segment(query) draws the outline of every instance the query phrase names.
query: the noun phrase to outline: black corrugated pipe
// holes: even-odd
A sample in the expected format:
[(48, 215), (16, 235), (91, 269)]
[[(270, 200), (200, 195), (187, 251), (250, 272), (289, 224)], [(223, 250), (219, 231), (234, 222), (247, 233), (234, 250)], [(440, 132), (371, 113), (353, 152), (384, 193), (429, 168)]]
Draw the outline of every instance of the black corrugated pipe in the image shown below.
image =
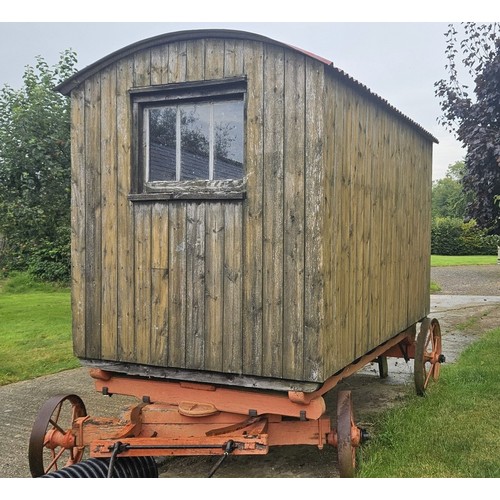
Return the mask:
[[(154, 457), (147, 456), (145, 457), (128, 457), (118, 458), (114, 461), (112, 478), (158, 478), (158, 468)], [(66, 467), (59, 470), (51, 472), (39, 477), (46, 478), (107, 478), (110, 464), (110, 458), (103, 459), (92, 458)]]

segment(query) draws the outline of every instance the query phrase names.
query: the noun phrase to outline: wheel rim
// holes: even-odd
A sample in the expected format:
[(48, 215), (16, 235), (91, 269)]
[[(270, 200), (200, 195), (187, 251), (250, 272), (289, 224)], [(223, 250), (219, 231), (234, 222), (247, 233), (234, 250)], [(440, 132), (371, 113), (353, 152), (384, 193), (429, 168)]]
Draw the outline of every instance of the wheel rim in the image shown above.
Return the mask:
[(356, 449), (352, 442), (352, 429), (355, 427), (354, 420), (351, 393), (350, 391), (340, 391), (338, 396), (337, 409), (337, 447), (339, 467), (340, 476), (345, 478), (354, 477), (356, 457)]
[(75, 439), (71, 432), (72, 426), (76, 419), (87, 415), (85, 406), (82, 400), (76, 395), (57, 395), (45, 402), (38, 415), (32, 430), (29, 443), (29, 459), (30, 471), (33, 477), (39, 477), (50, 472), (80, 462), (85, 449), (75, 446)]
[(441, 331), (439, 323), (437, 319), (430, 320), (426, 317), (422, 322), (419, 334), (416, 342), (414, 371), (416, 391), (418, 395), (424, 395), (431, 380), (437, 381), (439, 377), (440, 373), (441, 353), (442, 349), (441, 338)]

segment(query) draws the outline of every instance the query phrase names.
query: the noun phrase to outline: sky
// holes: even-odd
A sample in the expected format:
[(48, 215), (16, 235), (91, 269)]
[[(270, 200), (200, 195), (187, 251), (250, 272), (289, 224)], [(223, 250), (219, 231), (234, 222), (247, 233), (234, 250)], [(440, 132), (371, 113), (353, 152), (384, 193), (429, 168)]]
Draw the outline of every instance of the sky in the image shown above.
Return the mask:
[[(0, 14), (0, 87), (6, 84), (18, 89), (22, 84), (22, 76), (26, 65), (35, 65), (37, 56), (41, 56), (51, 65), (56, 64), (62, 51), (71, 48), (76, 52), (78, 59), (77, 69), (81, 69), (105, 56), (130, 44), (156, 35), (183, 30), (217, 28), (242, 30), (263, 35), (300, 48), (332, 61), (336, 67), (346, 72), (420, 125), (439, 140), (433, 150), (433, 180), (444, 177), (448, 166), (464, 158), (465, 153), (460, 144), (438, 121), (441, 111), (438, 100), (434, 93), (434, 82), (446, 77), (445, 34), (449, 21), (443, 14), (427, 18), (419, 13), (425, 10), (427, 0), (421, 0), (419, 12), (406, 8), (406, 14), (394, 17), (381, 10), (382, 3), (376, 1), (377, 10), (372, 11), (373, 3), (353, 2), (351, 11), (336, 15), (331, 14), (333, 3), (308, 2), (309, 9), (298, 13), (288, 2), (289, 10), (271, 11), (261, 22), (250, 13), (245, 21), (231, 20), (240, 17), (234, 11), (235, 2), (230, 3), (233, 15), (227, 20), (227, 10), (206, 10), (206, 4), (189, 3), (191, 12), (168, 10), (168, 21), (162, 22), (161, 18), (166, 17), (165, 2), (159, 4), (157, 9), (145, 9), (133, 16), (117, 15), (117, 11), (105, 11), (100, 3), (100, 16), (90, 16), (80, 12), (72, 14), (67, 13), (57, 16), (41, 2), (44, 7), (38, 11), (36, 2), (31, 6), (23, 2), (24, 11), (4, 12)], [(462, 20), (476, 20), (479, 10), (472, 16), (459, 15), (459, 7), (455, 4), (453, 12), (457, 27)], [(482, 20), (500, 18), (495, 12), (487, 11)], [(259, 11), (259, 0), (254, 0), (252, 12)], [(85, 2), (88, 12), (92, 12), (93, 0)], [(436, 15), (436, 7), (429, 1), (429, 6)], [(149, 6), (156, 2), (144, 2)]]

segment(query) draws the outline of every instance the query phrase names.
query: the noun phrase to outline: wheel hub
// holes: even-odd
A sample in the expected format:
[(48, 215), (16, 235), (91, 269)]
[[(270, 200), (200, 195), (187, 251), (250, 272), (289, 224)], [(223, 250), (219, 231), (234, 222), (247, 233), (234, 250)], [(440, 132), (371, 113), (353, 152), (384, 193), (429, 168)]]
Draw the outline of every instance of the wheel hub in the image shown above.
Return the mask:
[(57, 429), (51, 429), (45, 434), (44, 445), (47, 448), (53, 450), (60, 447), (60, 448), (69, 449), (75, 447), (76, 441), (75, 437), (69, 429), (66, 433), (64, 433)]

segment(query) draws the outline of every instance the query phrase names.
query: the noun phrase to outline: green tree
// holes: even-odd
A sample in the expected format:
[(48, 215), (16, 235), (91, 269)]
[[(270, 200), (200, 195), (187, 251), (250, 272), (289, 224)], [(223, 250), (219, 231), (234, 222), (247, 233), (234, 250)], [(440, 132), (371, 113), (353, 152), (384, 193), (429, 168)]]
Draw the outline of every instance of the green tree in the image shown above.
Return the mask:
[(434, 182), (432, 188), (432, 218), (443, 217), (449, 217), (464, 220), (466, 216), (466, 209), (467, 199), (462, 186), (462, 180), (465, 166), (464, 162), (458, 162), (448, 167), (445, 177)]
[(51, 68), (41, 57), (37, 57), (35, 67), (27, 65), (23, 77), (23, 85), (18, 91), (6, 85), (0, 91), (0, 233), (4, 241), (0, 264), (4, 272), (15, 270), (28, 270), (37, 277), (48, 280), (68, 280), (70, 269), (70, 113), (69, 99), (53, 91), (54, 87), (75, 72), (76, 56), (73, 51), (67, 50), (60, 54), (59, 63)]
[[(439, 99), (443, 114), (440, 121), (449, 130), (453, 132), (466, 149), (465, 170), (462, 182), (465, 191), (468, 195), (467, 214), (469, 218), (475, 219), (479, 227), (483, 228), (494, 234), (500, 234), (500, 207), (498, 201), (500, 193), (500, 23), (487, 24), (463, 23), (463, 35), (451, 24), (446, 35), (446, 49), (448, 78), (436, 82), (436, 94)], [(468, 88), (459, 72), (457, 57), (461, 57), (461, 63), (474, 83), (473, 96), (469, 94)]]

